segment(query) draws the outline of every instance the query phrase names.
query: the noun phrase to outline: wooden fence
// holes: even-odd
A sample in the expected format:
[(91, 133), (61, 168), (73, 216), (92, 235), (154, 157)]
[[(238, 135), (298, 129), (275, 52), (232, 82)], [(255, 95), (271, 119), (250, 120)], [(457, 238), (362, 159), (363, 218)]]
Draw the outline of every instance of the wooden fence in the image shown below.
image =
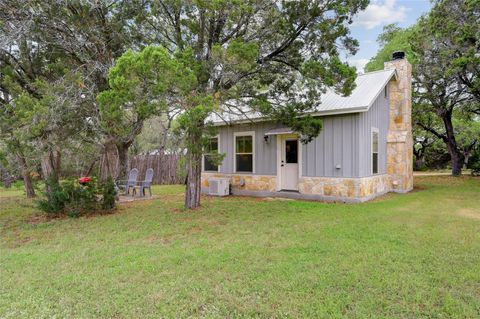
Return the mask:
[(181, 173), (186, 169), (180, 168), (181, 162), (181, 155), (162, 154), (164, 155), (139, 155), (132, 157), (129, 162), (129, 169), (136, 168), (139, 170), (139, 180), (143, 179), (148, 168), (153, 168), (154, 171), (153, 184), (183, 184), (185, 180), (185, 176)]

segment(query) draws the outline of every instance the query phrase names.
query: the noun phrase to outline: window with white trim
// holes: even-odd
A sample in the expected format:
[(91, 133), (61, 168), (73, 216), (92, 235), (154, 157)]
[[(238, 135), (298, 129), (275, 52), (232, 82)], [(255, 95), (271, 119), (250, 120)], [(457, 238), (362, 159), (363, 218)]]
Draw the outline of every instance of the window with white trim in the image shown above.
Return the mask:
[(372, 174), (378, 174), (379, 162), (379, 132), (377, 128), (372, 128), (372, 143), (371, 147), (372, 153)]
[(216, 138), (211, 138), (207, 143), (207, 144), (204, 149), (203, 163), (204, 171), (213, 171), (218, 172), (218, 165), (213, 158), (218, 154), (218, 137), (214, 137)]
[(243, 133), (235, 133), (235, 172), (254, 172), (254, 133), (247, 133), (241, 132)]

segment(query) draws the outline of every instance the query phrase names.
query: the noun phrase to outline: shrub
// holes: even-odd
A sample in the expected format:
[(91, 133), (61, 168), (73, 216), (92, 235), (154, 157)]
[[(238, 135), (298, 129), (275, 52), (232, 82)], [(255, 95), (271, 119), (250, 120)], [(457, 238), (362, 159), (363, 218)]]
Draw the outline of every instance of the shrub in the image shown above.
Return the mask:
[(46, 182), (46, 189), (50, 191), (45, 191), (45, 199), (39, 200), (38, 205), (39, 209), (47, 213), (56, 214), (60, 213), (64, 209), (66, 204), (69, 200), (69, 195), (61, 186), (57, 180), (53, 179), (48, 179)]
[(45, 199), (38, 201), (38, 207), (43, 211), (52, 214), (57, 214), (64, 213), (71, 217), (78, 217), (82, 215), (96, 211), (100, 209), (110, 210), (115, 207), (115, 190), (113, 182), (111, 178), (98, 189), (96, 179), (88, 178), (83, 178), (79, 180), (71, 179), (62, 182), (61, 184), (53, 180), (46, 181), (46, 186)]
[(480, 176), (480, 161), (476, 162), (470, 166), (471, 168), (471, 175), (476, 176)]
[(115, 185), (112, 178), (109, 176), (105, 182), (102, 185), (101, 194), (102, 192), (102, 209), (108, 210), (113, 209), (115, 208), (116, 192)]
[(70, 212), (77, 212), (73, 215), (78, 215), (97, 210), (98, 208), (98, 201), (96, 184), (94, 180), (81, 186), (76, 180), (68, 180), (63, 183), (63, 187), (64, 191), (68, 194), (68, 202), (66, 206), (66, 211), (67, 215), (70, 215)]

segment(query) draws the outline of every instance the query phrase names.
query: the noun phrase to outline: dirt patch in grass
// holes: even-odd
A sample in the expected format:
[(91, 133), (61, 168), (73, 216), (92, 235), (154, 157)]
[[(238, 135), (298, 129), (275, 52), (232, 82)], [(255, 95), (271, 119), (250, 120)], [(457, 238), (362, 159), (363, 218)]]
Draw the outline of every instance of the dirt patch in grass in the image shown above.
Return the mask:
[(66, 218), (67, 217), (66, 215), (60, 216), (51, 216), (44, 214), (37, 214), (30, 216), (27, 220), (27, 222), (28, 224), (35, 225), (51, 221), (51, 220), (58, 219)]
[(17, 248), (24, 245), (25, 244), (26, 244), (33, 240), (29, 237), (21, 237), (21, 236), (17, 231), (14, 235), (14, 237), (7, 245), (8, 248)]
[(94, 212), (85, 214), (84, 216), (87, 218), (94, 218), (102, 216), (111, 215), (117, 214), (118, 213), (122, 211), (118, 209), (113, 209), (115, 210), (101, 210)]
[(428, 187), (421, 185), (414, 185), (413, 190), (410, 192), (418, 192), (423, 191), (428, 189)]
[(473, 219), (480, 220), (480, 210), (468, 209), (469, 208), (464, 208), (462, 209), (461, 209), (456, 213), (460, 216)]
[(173, 195), (169, 194), (170, 195), (164, 195), (156, 196), (155, 200), (156, 199), (160, 200), (160, 202), (166, 203), (183, 202), (184, 200), (184, 195), (182, 194), (177, 194)]
[(117, 203), (117, 207), (123, 209), (121, 210), (136, 207), (134, 208), (146, 207), (150, 207), (153, 202), (154, 201), (146, 200), (141, 200), (137, 201), (123, 202)]
[(191, 227), (188, 231), (188, 234), (192, 234), (201, 232), (202, 230), (202, 228), (198, 226), (193, 226), (195, 227)]
[(167, 237), (154, 236), (150, 236), (146, 238), (145, 237), (145, 242), (148, 243), (152, 244), (156, 244), (161, 243), (159, 244), (167, 245), (171, 244), (172, 240), (172, 238), (171, 236)]

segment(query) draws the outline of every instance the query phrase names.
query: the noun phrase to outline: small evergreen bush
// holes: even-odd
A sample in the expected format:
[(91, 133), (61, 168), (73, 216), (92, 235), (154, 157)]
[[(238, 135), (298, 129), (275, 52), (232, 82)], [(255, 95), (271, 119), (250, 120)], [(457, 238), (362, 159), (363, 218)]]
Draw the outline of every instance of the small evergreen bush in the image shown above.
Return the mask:
[(50, 214), (57, 214), (64, 213), (68, 216), (73, 217), (78, 217), (85, 214), (94, 212), (101, 209), (106, 210), (111, 210), (115, 208), (115, 186), (111, 177), (99, 187), (97, 187), (97, 180), (90, 178), (83, 178), (79, 180), (73, 179), (66, 180), (61, 183), (54, 180), (48, 180), (46, 183), (45, 199), (39, 200), (38, 207), (43, 211)]
[(59, 183), (54, 179), (48, 179), (46, 182), (46, 190), (45, 195), (45, 199), (39, 200), (38, 205), (39, 209), (47, 213), (53, 214), (57, 214), (64, 210), (65, 206), (69, 199), (69, 195), (65, 192)]
[(102, 194), (102, 209), (107, 210), (113, 209), (115, 208), (116, 192), (115, 185), (113, 181), (112, 177), (109, 176), (105, 182), (103, 183), (101, 192)]

